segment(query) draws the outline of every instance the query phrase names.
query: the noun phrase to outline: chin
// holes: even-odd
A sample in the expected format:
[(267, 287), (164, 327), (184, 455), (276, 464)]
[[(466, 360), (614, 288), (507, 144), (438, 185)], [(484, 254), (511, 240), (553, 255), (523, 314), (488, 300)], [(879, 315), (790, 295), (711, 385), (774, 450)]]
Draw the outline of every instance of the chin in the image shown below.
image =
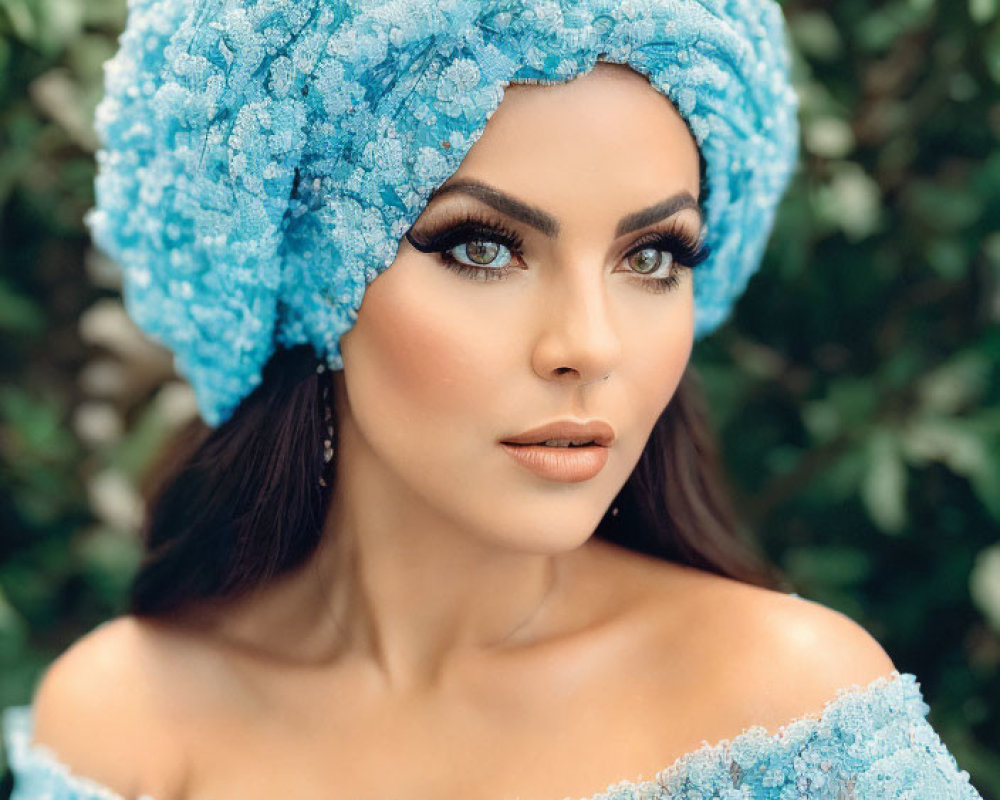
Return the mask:
[(495, 519), (488, 533), (484, 531), (484, 536), (501, 545), (515, 551), (540, 555), (554, 555), (570, 552), (584, 545), (593, 535), (606, 508), (602, 507), (598, 516), (580, 514), (576, 519), (569, 519), (564, 515), (554, 514), (550, 515), (540, 514), (533, 516), (530, 520), (512, 521), (502, 530), (497, 528)]

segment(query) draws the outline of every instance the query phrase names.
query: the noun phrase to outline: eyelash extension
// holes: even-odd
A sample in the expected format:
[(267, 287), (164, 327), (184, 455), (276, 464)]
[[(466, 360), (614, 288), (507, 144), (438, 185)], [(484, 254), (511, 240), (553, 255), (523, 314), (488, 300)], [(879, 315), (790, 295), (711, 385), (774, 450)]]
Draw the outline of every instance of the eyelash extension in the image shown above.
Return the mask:
[[(477, 240), (496, 242), (506, 247), (515, 259), (523, 256), (523, 238), (500, 222), (484, 218), (475, 213), (469, 212), (456, 221), (446, 223), (429, 232), (419, 234), (409, 231), (405, 236), (415, 248), (424, 253), (438, 253), (443, 264), (462, 275), (477, 280), (500, 280), (519, 267), (508, 265), (500, 268), (471, 266), (458, 261), (447, 253), (451, 248)], [(622, 258), (626, 258), (651, 246), (672, 256), (674, 269), (692, 269), (706, 260), (710, 253), (710, 247), (691, 235), (685, 227), (672, 223), (666, 230), (654, 231), (640, 238)], [(637, 282), (649, 291), (662, 293), (678, 287), (679, 275), (675, 272), (665, 278), (647, 278), (635, 272)]]
[(415, 248), (424, 253), (438, 253), (445, 266), (467, 277), (482, 280), (495, 280), (504, 278), (508, 274), (518, 268), (510, 265), (498, 268), (492, 267), (475, 267), (461, 263), (446, 252), (456, 246), (478, 240), (490, 241), (498, 243), (508, 248), (513, 256), (520, 257), (523, 253), (523, 239), (515, 232), (497, 220), (489, 220), (469, 211), (462, 217), (439, 226), (426, 233), (418, 234), (411, 231), (405, 235)]
[(679, 270), (695, 268), (706, 260), (711, 252), (711, 247), (701, 239), (692, 237), (687, 228), (673, 222), (666, 230), (654, 231), (641, 237), (622, 258), (626, 258), (651, 246), (659, 250), (669, 253), (673, 259), (672, 266), (675, 270), (667, 278), (642, 278), (640, 273), (635, 273), (640, 284), (654, 292), (666, 292), (679, 286)]

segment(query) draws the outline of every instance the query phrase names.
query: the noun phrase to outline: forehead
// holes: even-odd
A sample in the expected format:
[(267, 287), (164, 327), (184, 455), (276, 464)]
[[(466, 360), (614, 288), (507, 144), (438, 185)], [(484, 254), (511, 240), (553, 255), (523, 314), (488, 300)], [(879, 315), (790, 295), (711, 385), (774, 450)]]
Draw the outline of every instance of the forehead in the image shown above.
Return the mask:
[[(638, 222), (636, 213), (671, 198), (679, 212), (696, 224), (700, 222), (700, 209), (689, 198), (699, 199), (700, 170), (698, 148), (686, 124), (669, 99), (655, 90), (644, 76), (624, 65), (599, 63), (592, 71), (558, 84), (512, 84), (506, 87), (501, 103), (455, 173), (431, 194), (430, 206), (472, 203), (471, 196), (530, 224), (527, 215), (546, 224), (534, 226), (551, 236), (562, 227), (607, 227), (609, 218), (617, 227), (615, 235), (623, 235), (623, 223)], [(692, 210), (685, 211), (679, 196), (686, 195)], [(510, 196), (510, 201), (491, 196), (495, 190)], [(509, 205), (521, 206), (522, 214), (509, 213)]]
[(698, 197), (700, 153), (687, 125), (668, 98), (653, 88), (645, 77), (625, 65), (598, 63), (593, 70), (566, 82), (554, 84), (510, 84), (478, 140), (468, 152), (454, 176), (477, 176), (499, 185), (539, 188), (547, 185), (575, 192), (584, 186), (630, 184), (639, 192), (647, 191), (662, 197), (668, 188), (683, 189)]

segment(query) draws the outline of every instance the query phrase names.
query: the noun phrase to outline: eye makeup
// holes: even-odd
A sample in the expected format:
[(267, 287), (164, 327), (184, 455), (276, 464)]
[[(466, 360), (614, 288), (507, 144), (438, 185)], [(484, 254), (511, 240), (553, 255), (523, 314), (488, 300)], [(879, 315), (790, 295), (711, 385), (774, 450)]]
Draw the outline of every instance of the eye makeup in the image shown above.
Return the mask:
[(405, 236), (418, 251), (428, 254), (438, 252), (444, 265), (467, 277), (482, 280), (492, 280), (501, 279), (518, 267), (510, 266), (493, 267), (468, 265), (455, 259), (450, 251), (473, 242), (495, 242), (508, 249), (515, 258), (523, 255), (523, 238), (498, 220), (490, 220), (472, 211), (464, 215), (435, 226), (430, 231), (418, 233), (411, 230)]
[[(515, 270), (525, 267), (512, 265), (523, 256), (523, 238), (502, 222), (474, 211), (468, 212), (435, 225), (428, 231), (407, 231), (406, 238), (418, 251), (429, 254), (437, 252), (443, 265), (468, 278), (475, 280), (500, 280)], [(668, 255), (663, 264), (670, 267), (670, 274), (665, 277), (643, 277), (644, 273), (633, 270), (637, 284), (650, 291), (660, 293), (676, 288), (679, 284), (679, 270), (695, 268), (708, 257), (710, 250), (701, 237), (693, 237), (686, 226), (674, 221), (659, 230), (652, 231), (638, 238), (621, 258), (626, 259), (648, 248)], [(451, 252), (473, 243), (495, 243), (510, 252), (510, 261), (500, 266), (477, 266), (458, 260)]]

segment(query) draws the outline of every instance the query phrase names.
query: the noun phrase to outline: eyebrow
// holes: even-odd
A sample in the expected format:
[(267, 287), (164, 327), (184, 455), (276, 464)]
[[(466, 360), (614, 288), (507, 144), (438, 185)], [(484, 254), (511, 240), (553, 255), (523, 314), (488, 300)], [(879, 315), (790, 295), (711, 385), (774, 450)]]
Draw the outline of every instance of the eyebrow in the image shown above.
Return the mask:
[[(475, 198), (504, 214), (536, 229), (549, 237), (557, 236), (561, 225), (557, 218), (542, 210), (501, 191), (495, 187), (475, 179), (463, 178), (446, 183), (431, 193), (427, 203), (453, 192), (458, 192)], [(705, 223), (702, 208), (690, 193), (682, 191), (646, 208), (622, 217), (615, 231), (616, 238), (642, 228), (669, 217), (685, 209), (691, 209), (697, 212), (701, 224)]]

